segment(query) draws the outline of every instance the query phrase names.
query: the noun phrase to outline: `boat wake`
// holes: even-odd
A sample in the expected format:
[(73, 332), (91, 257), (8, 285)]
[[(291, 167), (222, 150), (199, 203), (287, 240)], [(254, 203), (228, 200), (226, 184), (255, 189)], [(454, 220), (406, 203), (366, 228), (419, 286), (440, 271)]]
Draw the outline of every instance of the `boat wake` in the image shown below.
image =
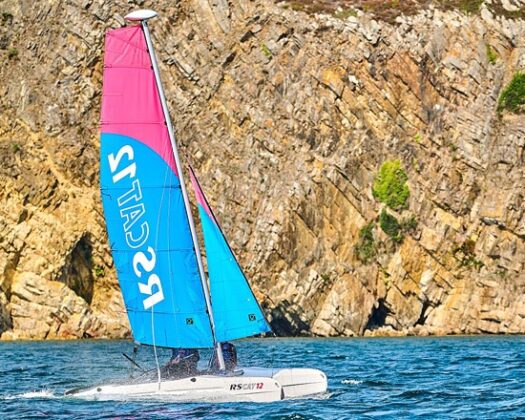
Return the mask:
[(59, 398), (59, 396), (55, 395), (52, 391), (44, 389), (45, 390), (27, 392), (19, 394), (11, 395), (0, 396), (0, 400), (8, 400), (29, 399), (42, 399)]
[(319, 393), (306, 395), (294, 397), (286, 398), (280, 402), (284, 403), (292, 401), (314, 400), (328, 400), (333, 398), (340, 394), (341, 393), (337, 392), (326, 391)]

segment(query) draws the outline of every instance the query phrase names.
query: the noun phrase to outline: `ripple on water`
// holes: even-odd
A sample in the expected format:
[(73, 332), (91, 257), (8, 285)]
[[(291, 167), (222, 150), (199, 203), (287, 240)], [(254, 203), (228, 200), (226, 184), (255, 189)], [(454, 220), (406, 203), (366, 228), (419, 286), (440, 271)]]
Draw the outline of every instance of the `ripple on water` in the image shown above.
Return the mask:
[(331, 355), (330, 357), (329, 355), (330, 359), (337, 360), (346, 360), (348, 357), (345, 355)]
[(366, 380), (362, 382), (367, 386), (376, 387), (382, 387), (392, 385), (389, 382), (380, 380)]

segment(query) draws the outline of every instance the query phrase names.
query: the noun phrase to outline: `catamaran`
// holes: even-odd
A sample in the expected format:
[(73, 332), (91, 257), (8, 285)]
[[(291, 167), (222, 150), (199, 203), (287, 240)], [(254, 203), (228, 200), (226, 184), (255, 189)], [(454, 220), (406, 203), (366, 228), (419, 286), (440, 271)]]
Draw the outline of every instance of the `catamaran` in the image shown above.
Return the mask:
[(96, 399), (167, 398), (178, 400), (248, 401), (267, 402), (322, 393), (327, 390), (327, 377), (321, 370), (302, 368), (275, 368), (245, 367), (232, 372), (226, 370), (220, 343), (268, 333), (271, 329), (243, 273), (193, 172), (190, 173), (200, 216), (208, 267), (209, 285), (204, 268), (173, 128), (168, 110), (147, 21), (158, 15), (153, 10), (139, 10), (125, 16), (132, 25), (106, 32), (101, 120), (101, 194), (112, 253), (134, 340), (139, 343), (157, 348), (214, 349), (219, 365), (219, 371), (205, 371), (193, 376), (176, 379), (162, 377), (157, 359), (157, 374), (155, 378), (95, 386), (87, 389), (69, 391), (67, 395)]

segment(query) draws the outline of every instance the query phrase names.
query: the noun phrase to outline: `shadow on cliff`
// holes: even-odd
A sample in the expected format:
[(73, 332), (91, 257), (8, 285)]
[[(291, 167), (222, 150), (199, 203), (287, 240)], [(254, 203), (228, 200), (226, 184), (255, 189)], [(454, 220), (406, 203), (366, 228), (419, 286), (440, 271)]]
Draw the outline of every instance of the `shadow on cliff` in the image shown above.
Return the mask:
[(93, 248), (92, 238), (90, 233), (84, 233), (67, 257), (60, 276), (58, 280), (65, 284), (79, 296), (83, 298), (90, 305), (92, 301), (94, 288), (94, 278), (92, 269), (93, 264), (92, 260)]
[(366, 326), (364, 330), (373, 330), (385, 326), (387, 316), (392, 313), (391, 312), (384, 299), (378, 299), (377, 306), (373, 308), (369, 318)]
[(278, 336), (304, 336), (309, 335), (310, 326), (301, 319), (298, 314), (290, 310), (290, 308), (284, 307), (286, 301), (272, 309), (271, 314), (271, 320), (270, 324), (274, 332)]

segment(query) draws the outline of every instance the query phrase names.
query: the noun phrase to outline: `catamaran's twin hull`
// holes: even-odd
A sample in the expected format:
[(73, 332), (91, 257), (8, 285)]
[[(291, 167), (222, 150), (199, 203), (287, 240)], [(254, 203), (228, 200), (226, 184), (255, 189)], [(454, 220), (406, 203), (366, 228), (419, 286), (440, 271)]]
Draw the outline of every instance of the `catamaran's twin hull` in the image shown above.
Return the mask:
[(236, 401), (267, 402), (277, 401), (287, 398), (295, 398), (308, 396), (325, 392), (327, 388), (327, 378), (323, 372), (313, 369), (277, 369), (250, 368), (244, 369), (243, 374), (238, 376), (204, 375), (181, 379), (157, 382), (138, 383), (123, 385), (104, 385), (88, 389), (67, 393), (72, 396), (91, 399), (104, 400), (155, 399), (178, 401), (199, 401), (232, 402)]

